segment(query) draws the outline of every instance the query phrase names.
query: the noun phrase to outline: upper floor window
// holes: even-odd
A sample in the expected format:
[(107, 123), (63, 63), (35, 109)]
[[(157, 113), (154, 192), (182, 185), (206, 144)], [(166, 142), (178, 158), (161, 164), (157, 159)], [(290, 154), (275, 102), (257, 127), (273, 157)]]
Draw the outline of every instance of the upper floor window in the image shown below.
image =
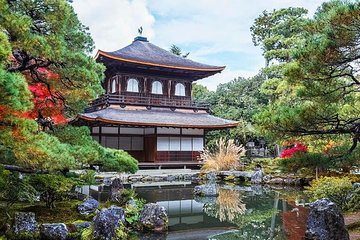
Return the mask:
[(139, 92), (139, 84), (137, 79), (131, 78), (129, 80), (128, 78), (127, 85), (127, 91), (130, 92)]
[(181, 83), (177, 83), (175, 86), (175, 95), (178, 96), (185, 96), (185, 85)]
[(163, 94), (162, 83), (158, 81), (153, 81), (152, 84), (151, 93), (154, 94)]
[(117, 92), (117, 79), (115, 78), (111, 80), (110, 92), (113, 93)]

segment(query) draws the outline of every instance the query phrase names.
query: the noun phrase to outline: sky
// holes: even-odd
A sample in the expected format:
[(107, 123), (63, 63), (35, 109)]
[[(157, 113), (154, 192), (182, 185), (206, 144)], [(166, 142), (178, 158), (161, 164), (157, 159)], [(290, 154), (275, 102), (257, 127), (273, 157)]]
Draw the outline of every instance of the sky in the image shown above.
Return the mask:
[(189, 59), (207, 64), (226, 67), (222, 73), (197, 81), (214, 91), (218, 84), (228, 82), (238, 77), (250, 77), (257, 74), (264, 65), (264, 61), (260, 47), (255, 47), (252, 42), (250, 30), (255, 18), (259, 16), (262, 11), (290, 7), (303, 7), (309, 10), (309, 17), (314, 13), (324, 0), (214, 0), (80, 0), (74, 0), (72, 4), (81, 22), (88, 27), (95, 42), (96, 51), (100, 49), (106, 51), (114, 51), (129, 45), (137, 35), (137, 30), (140, 26), (144, 27), (143, 34), (151, 43), (168, 50), (174, 44), (180, 47), (183, 52), (190, 52)]

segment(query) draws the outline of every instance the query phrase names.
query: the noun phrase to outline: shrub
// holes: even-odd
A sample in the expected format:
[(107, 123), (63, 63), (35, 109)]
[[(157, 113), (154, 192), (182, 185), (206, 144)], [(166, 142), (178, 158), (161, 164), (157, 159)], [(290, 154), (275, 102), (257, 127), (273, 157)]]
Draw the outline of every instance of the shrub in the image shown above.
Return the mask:
[(201, 155), (201, 157), (204, 161), (204, 164), (202, 168), (203, 171), (214, 171), (231, 170), (236, 169), (240, 167), (240, 156), (244, 156), (245, 150), (242, 146), (237, 146), (233, 140), (225, 141), (224, 139), (220, 139), (217, 143), (217, 148), (214, 152), (207, 148), (206, 147), (204, 151)]
[(339, 177), (322, 177), (312, 182), (310, 187), (306, 187), (312, 199), (312, 201), (320, 198), (328, 198), (335, 203), (342, 209), (345, 209), (345, 205), (349, 195), (352, 189), (352, 185), (350, 179), (346, 177), (341, 178)]
[(300, 143), (296, 143), (293, 147), (287, 149), (282, 152), (280, 157), (283, 158), (287, 158), (291, 157), (295, 154), (301, 152), (306, 153), (307, 151), (307, 146)]
[(141, 199), (134, 199), (135, 203), (136, 204), (127, 204), (125, 208), (125, 210), (126, 222), (130, 224), (130, 225), (135, 223), (138, 222), (138, 221), (140, 217), (140, 213), (142, 210), (145, 203), (145, 200)]
[(122, 150), (110, 149), (106, 149), (105, 152), (105, 156), (103, 162), (102, 161), (104, 171), (111, 171), (126, 172), (135, 173), (138, 169), (138, 161), (129, 154), (126, 152)]
[(35, 188), (40, 194), (41, 200), (45, 201), (47, 207), (51, 208), (55, 208), (55, 201), (59, 201), (64, 199), (68, 193), (72, 190), (76, 183), (71, 179), (65, 177), (61, 175), (51, 174), (36, 174), (28, 177), (27, 182)]
[(23, 180), (19, 173), (15, 172), (11, 172), (7, 170), (0, 168), (0, 200), (5, 201), (6, 203), (6, 212), (16, 201), (27, 201), (31, 202), (34, 201), (37, 195), (37, 191), (29, 184)]
[(333, 165), (333, 162), (331, 158), (321, 153), (310, 153), (298, 152), (291, 156), (293, 157), (279, 159), (278, 163), (280, 168), (284, 171), (295, 172), (303, 168), (309, 169), (315, 171), (315, 168), (326, 169)]
[(80, 177), (81, 184), (88, 185), (92, 185), (96, 183), (95, 177), (96, 173), (94, 170), (87, 170), (81, 174), (80, 175), (79, 179)]
[(359, 187), (355, 189), (350, 193), (350, 197), (347, 203), (346, 204), (346, 210), (352, 211), (356, 211), (360, 210), (360, 187)]

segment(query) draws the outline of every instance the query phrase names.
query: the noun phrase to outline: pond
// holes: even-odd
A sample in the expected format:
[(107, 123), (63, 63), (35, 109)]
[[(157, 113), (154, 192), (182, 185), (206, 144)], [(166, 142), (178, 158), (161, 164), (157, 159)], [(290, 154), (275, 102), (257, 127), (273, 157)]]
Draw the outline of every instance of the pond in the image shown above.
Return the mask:
[[(153, 239), (159, 239), (178, 240), (182, 239), (193, 240), (205, 240), (258, 239), (262, 240), (271, 239), (278, 240), (287, 239), (292, 240), (303, 239), (306, 226), (306, 220), (308, 213), (308, 209), (303, 207), (294, 199), (302, 199), (302, 193), (299, 189), (287, 188), (272, 189), (268, 187), (239, 185), (229, 185), (221, 184), (217, 185), (219, 192), (219, 197), (193, 197), (193, 190), (195, 185), (188, 182), (166, 182), (162, 183), (138, 183), (125, 186), (134, 189), (137, 193), (139, 197), (144, 199), (148, 202), (154, 202), (158, 203), (166, 208), (169, 216), (169, 231), (167, 236), (157, 237)], [(82, 190), (86, 192), (99, 200), (107, 200), (107, 193), (106, 189), (96, 189), (97, 187)], [(152, 239), (148, 235), (146, 239)]]

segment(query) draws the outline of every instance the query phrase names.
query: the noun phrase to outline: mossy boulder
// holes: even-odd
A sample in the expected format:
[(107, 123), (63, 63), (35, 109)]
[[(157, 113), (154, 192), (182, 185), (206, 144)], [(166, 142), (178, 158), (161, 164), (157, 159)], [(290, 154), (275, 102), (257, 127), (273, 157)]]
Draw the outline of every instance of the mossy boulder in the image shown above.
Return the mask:
[(155, 203), (147, 203), (149, 204), (145, 204), (143, 209), (140, 214), (139, 223), (142, 230), (154, 232), (166, 232), (168, 228), (168, 216), (165, 208)]

